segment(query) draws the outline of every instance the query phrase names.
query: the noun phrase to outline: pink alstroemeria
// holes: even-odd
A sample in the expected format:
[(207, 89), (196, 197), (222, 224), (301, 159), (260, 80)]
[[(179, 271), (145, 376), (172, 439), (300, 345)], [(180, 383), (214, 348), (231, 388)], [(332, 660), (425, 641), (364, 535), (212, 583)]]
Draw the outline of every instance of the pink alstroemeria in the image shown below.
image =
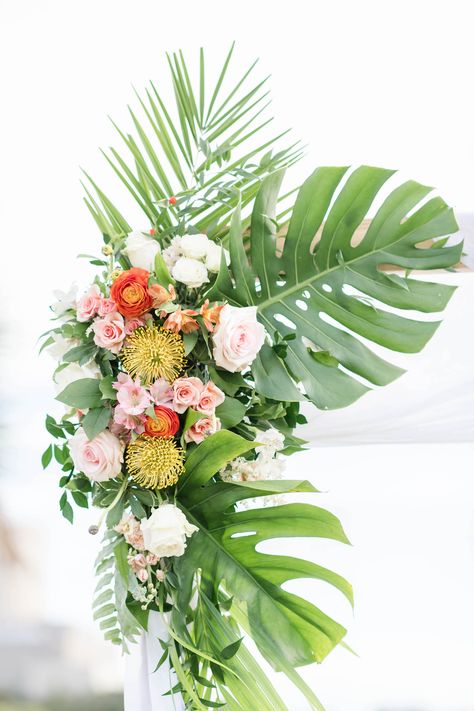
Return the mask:
[(151, 397), (153, 401), (156, 405), (165, 405), (170, 406), (170, 403), (173, 401), (174, 393), (173, 389), (168, 381), (163, 378), (160, 378), (151, 385), (149, 389)]
[(150, 394), (141, 385), (139, 377), (133, 381), (131, 377), (121, 373), (113, 386), (117, 391), (117, 399), (120, 406), (126, 414), (134, 416), (142, 414), (151, 403)]
[(141, 435), (144, 431), (144, 424), (146, 420), (146, 416), (144, 414), (132, 415), (126, 412), (121, 405), (117, 405), (114, 410), (114, 415), (113, 419), (115, 424), (129, 431), (133, 431)]

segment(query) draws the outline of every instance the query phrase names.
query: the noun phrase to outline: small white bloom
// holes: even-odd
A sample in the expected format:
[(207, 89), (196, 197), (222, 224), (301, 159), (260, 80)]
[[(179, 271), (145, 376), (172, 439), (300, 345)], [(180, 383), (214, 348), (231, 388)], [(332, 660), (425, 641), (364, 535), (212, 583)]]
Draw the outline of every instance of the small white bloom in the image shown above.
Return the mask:
[(77, 294), (78, 288), (76, 284), (72, 284), (68, 291), (66, 292), (59, 290), (54, 290), (53, 294), (57, 301), (50, 306), (55, 315), (59, 317), (63, 316), (67, 310), (75, 308)]
[(256, 447), (256, 452), (265, 454), (267, 456), (273, 457), (274, 454), (284, 448), (284, 434), (273, 428), (267, 429), (269, 430), (258, 432), (255, 439), (263, 446)]
[(183, 254), (186, 257), (199, 260), (205, 258), (207, 254), (210, 241), (205, 234), (187, 234), (182, 237), (180, 245)]
[(61, 361), (64, 355), (72, 348), (77, 346), (81, 343), (79, 339), (71, 339), (65, 338), (62, 334), (58, 333), (52, 333), (51, 336), (53, 338), (54, 342), (45, 349), (49, 355), (58, 361)]
[(177, 261), (172, 270), (172, 275), (175, 280), (183, 283), (190, 288), (196, 288), (208, 281), (208, 274), (205, 265), (201, 262), (191, 258), (184, 257), (180, 257)]
[(54, 374), (54, 379), (56, 392), (59, 393), (63, 391), (69, 384), (83, 378), (96, 378), (100, 379), (102, 376), (99, 368), (95, 362), (92, 362), (87, 365), (81, 366), (77, 363), (71, 363)]
[(209, 271), (214, 273), (218, 273), (220, 268), (222, 256), (222, 251), (224, 251), (225, 259), (227, 265), (231, 264), (230, 263), (230, 255), (228, 251), (217, 244), (209, 240), (205, 263), (206, 267)]
[(165, 248), (162, 253), (165, 263), (169, 270), (171, 271), (179, 258), (184, 255), (181, 249), (181, 244), (182, 236), (175, 236), (172, 240), (169, 247)]
[(154, 554), (160, 558), (163, 557), (180, 556), (184, 554), (186, 546), (186, 539), (193, 535), (199, 528), (189, 523), (182, 511), (174, 505), (169, 503), (164, 503), (154, 510), (148, 519), (142, 519), (141, 524), (144, 539), (145, 549)]
[(153, 271), (155, 256), (161, 249), (158, 241), (152, 237), (141, 231), (133, 231), (126, 237), (126, 247), (122, 250), (123, 254), (127, 256), (133, 267), (137, 267), (149, 271)]

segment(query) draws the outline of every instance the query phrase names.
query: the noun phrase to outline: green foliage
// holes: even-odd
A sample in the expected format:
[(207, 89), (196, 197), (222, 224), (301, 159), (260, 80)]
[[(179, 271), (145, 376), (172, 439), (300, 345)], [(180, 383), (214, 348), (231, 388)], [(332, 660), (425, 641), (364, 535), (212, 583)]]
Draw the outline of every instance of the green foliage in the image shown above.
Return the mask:
[(102, 393), (100, 387), (99, 380), (94, 378), (82, 378), (71, 383), (55, 398), (59, 401), (73, 408), (81, 409), (94, 408), (99, 408), (102, 404)]
[[(133, 129), (127, 133), (114, 124), (125, 148), (125, 153), (112, 148), (103, 155), (151, 224), (158, 228), (161, 240), (172, 233), (182, 234), (186, 230), (203, 231), (216, 238), (223, 238), (227, 233), (229, 219), (240, 191), (243, 206), (249, 205), (258, 191), (262, 179), (276, 170), (294, 163), (302, 154), (302, 147), (297, 143), (281, 148), (281, 139), (287, 132), (267, 133), (273, 118), (266, 116), (269, 100), (267, 78), (251, 83), (256, 61), (235, 84), (230, 83), (228, 71), (234, 48), (233, 44), (215, 83), (209, 85), (203, 50), (201, 50), (197, 81), (193, 81), (182, 51), (168, 55), (168, 65), (175, 102), (174, 108), (167, 108), (156, 85), (152, 82), (142, 95), (137, 93), (141, 117), (134, 108), (129, 109)], [(94, 181), (86, 174), (89, 185), (86, 189), (86, 205), (107, 242), (117, 243), (131, 230), (128, 222)], [(170, 282), (163, 260), (158, 258), (159, 278), (166, 287)], [(177, 196), (175, 205), (168, 204), (169, 196)]]
[[(301, 187), (293, 210), (282, 252), (276, 241), (274, 219), (283, 170), (265, 179), (256, 198), (252, 214), (249, 257), (244, 248), (239, 208), (233, 215), (230, 233), (231, 270), (222, 268), (208, 296), (212, 299), (225, 299), (237, 306), (256, 305), (259, 318), (277, 347), (264, 346), (252, 367), (256, 390), (271, 398), (296, 401), (302, 398), (301, 388), (315, 405), (324, 409), (343, 407), (353, 402), (372, 386), (386, 385), (402, 374), (403, 370), (380, 357), (364, 341), (371, 341), (393, 351), (415, 353), (422, 349), (439, 325), (439, 321), (414, 319), (403, 314), (407, 311), (434, 313), (444, 310), (454, 287), (407, 278), (402, 280), (384, 272), (384, 264), (411, 270), (449, 268), (460, 260), (462, 245), (445, 246), (445, 239), (425, 249), (419, 244), (457, 231), (457, 226), (451, 210), (440, 197), (423, 202), (431, 189), (410, 180), (394, 189), (382, 203), (362, 240), (354, 244), (354, 235), (392, 171), (362, 165), (347, 177), (347, 168), (318, 168)], [(282, 350), (281, 337), (288, 339)]]

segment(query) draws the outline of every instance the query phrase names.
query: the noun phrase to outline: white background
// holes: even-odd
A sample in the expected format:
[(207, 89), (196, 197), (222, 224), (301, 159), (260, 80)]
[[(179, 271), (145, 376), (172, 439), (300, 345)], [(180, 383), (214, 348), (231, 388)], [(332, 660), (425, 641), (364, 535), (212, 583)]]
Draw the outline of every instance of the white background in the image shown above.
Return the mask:
[[(237, 39), (236, 64), (243, 68), (259, 55), (261, 76), (270, 72), (277, 128), (293, 127), (295, 137), (308, 144), (307, 158), (293, 170), (295, 182), (319, 164), (376, 164), (400, 169), (402, 174), (437, 187), (444, 198), (459, 211), (474, 211), (472, 175), (474, 138), (472, 25), (469, 2), (303, 2), (194, 2), (6, 0), (0, 3), (1, 121), (1, 267), (4, 397), (9, 403), (3, 419), (9, 424), (2, 502), (14, 521), (42, 527), (47, 542), (41, 563), (44, 618), (88, 626), (90, 579), (86, 576), (96, 543), (85, 535), (89, 513), (74, 530), (57, 517), (55, 474), (39, 474), (37, 454), (48, 443), (40, 421), (52, 395), (47, 382), (51, 366), (47, 358), (36, 359), (35, 338), (46, 327), (52, 288), (64, 288), (88, 271), (73, 260), (77, 252), (96, 252), (99, 235), (80, 199), (79, 164), (91, 171), (132, 218), (140, 219), (106, 168), (97, 147), (119, 144), (105, 115), (124, 121), (126, 102), (133, 102), (132, 84), (139, 88), (166, 75), (163, 51), (184, 48), (190, 59), (203, 44), (211, 67), (218, 66), (232, 39)], [(361, 656), (359, 660), (339, 650), (311, 678), (329, 711), (462, 711), (474, 709), (471, 593), (473, 585), (472, 445), (418, 447), (414, 446), (318, 450), (304, 459), (307, 475), (319, 488), (332, 490), (323, 504), (341, 514), (355, 547), (340, 554), (330, 544), (323, 550), (328, 562), (348, 574), (355, 584), (358, 601), (350, 639)]]

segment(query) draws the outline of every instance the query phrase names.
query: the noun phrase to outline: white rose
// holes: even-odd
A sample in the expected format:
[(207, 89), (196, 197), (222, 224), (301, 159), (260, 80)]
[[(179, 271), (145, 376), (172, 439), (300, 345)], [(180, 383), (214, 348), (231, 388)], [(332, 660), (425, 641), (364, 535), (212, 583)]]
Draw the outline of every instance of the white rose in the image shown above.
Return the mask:
[(217, 244), (209, 240), (208, 250), (207, 251), (205, 263), (206, 268), (211, 272), (215, 273), (219, 272), (221, 261), (222, 250), (224, 252), (226, 265), (230, 265), (230, 255), (228, 251)]
[(226, 304), (220, 312), (219, 322), (212, 336), (214, 345), (213, 354), (217, 366), (232, 372), (240, 372), (249, 366), (255, 359), (265, 340), (265, 329), (257, 320), (256, 316), (257, 310), (255, 306), (239, 308)]
[(205, 265), (201, 262), (191, 258), (181, 257), (177, 261), (172, 270), (172, 275), (175, 280), (183, 283), (191, 288), (195, 288), (199, 287), (204, 283), (208, 281), (208, 274)]
[(104, 430), (92, 440), (88, 440), (85, 431), (80, 426), (68, 443), (72, 460), (76, 469), (84, 474), (93, 481), (102, 482), (120, 475), (123, 461), (124, 444), (108, 430)]
[(54, 379), (56, 391), (58, 393), (63, 391), (69, 384), (83, 378), (96, 378), (100, 379), (102, 376), (99, 368), (95, 362), (92, 362), (87, 365), (81, 366), (77, 363), (71, 363), (54, 374)]
[(189, 537), (199, 529), (195, 526), (190, 524), (181, 510), (173, 504), (164, 503), (152, 512), (149, 518), (141, 520), (141, 529), (143, 534), (145, 549), (159, 557), (163, 557), (180, 556), (184, 554), (186, 546), (186, 537)]
[(134, 231), (129, 234), (126, 239), (126, 246), (121, 252), (128, 257), (133, 267), (137, 267), (151, 272), (154, 268), (154, 262), (156, 254), (161, 251), (160, 245), (157, 240), (140, 231)]
[(198, 260), (206, 257), (208, 246), (210, 241), (205, 234), (187, 234), (182, 237), (180, 241), (180, 248), (185, 257)]

